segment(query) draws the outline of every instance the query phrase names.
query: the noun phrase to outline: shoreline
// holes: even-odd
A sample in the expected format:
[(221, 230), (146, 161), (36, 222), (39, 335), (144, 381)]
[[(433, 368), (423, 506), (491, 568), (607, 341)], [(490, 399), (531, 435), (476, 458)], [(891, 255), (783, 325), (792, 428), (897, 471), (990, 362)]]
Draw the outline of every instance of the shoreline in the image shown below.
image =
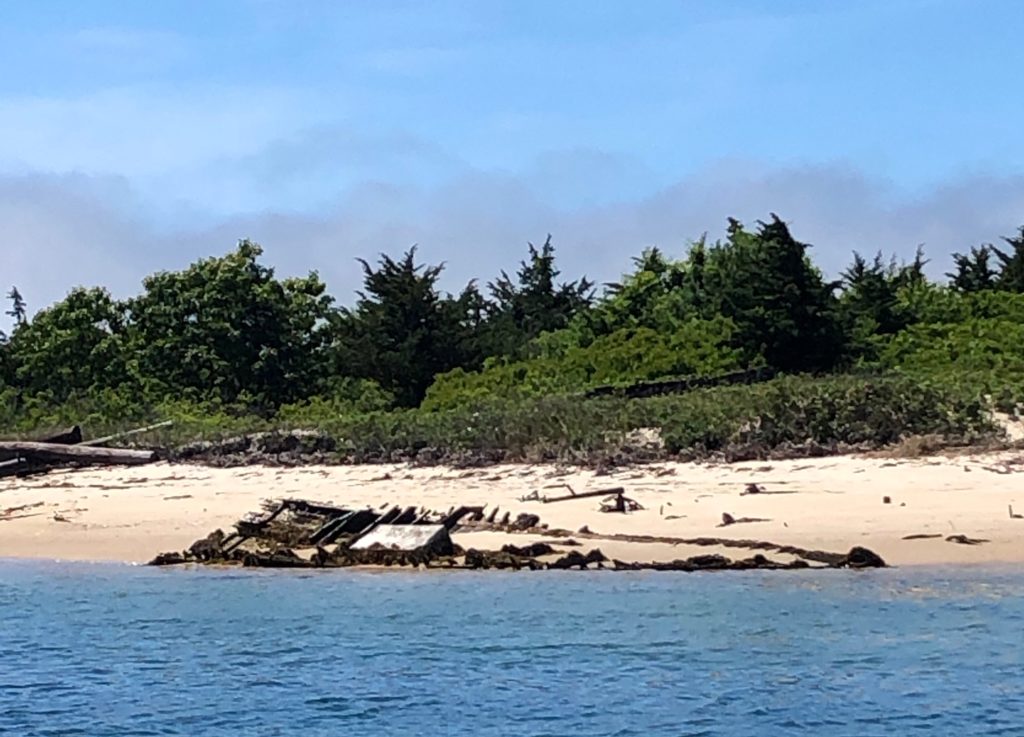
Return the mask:
[(411, 576), (435, 576), (459, 578), (464, 575), (492, 577), (496, 575), (519, 576), (566, 575), (575, 580), (580, 574), (603, 576), (655, 576), (723, 575), (731, 579), (733, 575), (755, 575), (772, 581), (779, 576), (792, 581), (807, 576), (832, 578), (837, 575), (855, 577), (885, 575), (897, 580), (904, 575), (910, 581), (919, 576), (948, 576), (953, 579), (969, 580), (973, 575), (995, 575), (1018, 576), (1024, 573), (1018, 562), (991, 560), (984, 561), (922, 562), (903, 564), (888, 564), (883, 568), (843, 569), (819, 567), (780, 569), (715, 570), (711, 569), (687, 571), (646, 569), (624, 570), (589, 568), (585, 570), (552, 570), (474, 569), (435, 567), (425, 568), (370, 565), (294, 569), (240, 566), (236, 564), (202, 563), (197, 562), (171, 566), (154, 566), (133, 561), (78, 559), (58, 559), (30, 556), (18, 557), (0, 556), (0, 572), (35, 571), (41, 574), (56, 573), (73, 576), (135, 571), (157, 575), (241, 575), (293, 577), (363, 575), (396, 577)]
[[(601, 471), (545, 465), (505, 465), (472, 469), (458, 469), (387, 464), (367, 466), (250, 466), (227, 468), (171, 463), (129, 468), (89, 468), (0, 481), (0, 559), (144, 563), (163, 551), (183, 550), (218, 527), (228, 532), (241, 516), (258, 510), (264, 499), (301, 498), (353, 507), (405, 504), (440, 510), (463, 504), (538, 515), (544, 524), (573, 531), (585, 526), (593, 533), (582, 543), (627, 562), (667, 561), (723, 551), (715, 547), (610, 539), (605, 536), (750, 540), (841, 553), (860, 545), (878, 553), (892, 566), (1024, 564), (1024, 519), (1010, 518), (1009, 509), (1024, 513), (1024, 453), (1018, 450), (906, 459), (865, 455), (738, 463), (660, 463)], [(599, 498), (583, 498), (548, 504), (520, 499), (533, 492), (548, 497), (566, 493), (566, 484), (576, 492), (620, 486), (644, 508), (627, 514), (599, 512)], [(463, 548), (478, 546), (484, 534), (495, 550), (505, 543), (521, 544), (548, 539), (539, 534), (462, 531), (452, 537)], [(723, 513), (757, 521), (720, 527)], [(985, 543), (961, 544), (945, 540), (954, 534)], [(756, 483), (764, 493), (743, 494), (747, 484)], [(728, 557), (756, 552), (732, 547)], [(904, 540), (906, 535), (934, 535), (928, 539)]]

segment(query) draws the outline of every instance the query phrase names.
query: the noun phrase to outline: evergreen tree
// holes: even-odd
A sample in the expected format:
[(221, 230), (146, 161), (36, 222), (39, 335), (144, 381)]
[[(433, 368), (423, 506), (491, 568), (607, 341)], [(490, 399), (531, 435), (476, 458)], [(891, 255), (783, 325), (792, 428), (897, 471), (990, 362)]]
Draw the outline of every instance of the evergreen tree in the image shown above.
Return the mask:
[(951, 281), (951, 286), (958, 291), (969, 293), (992, 289), (996, 287), (998, 274), (992, 267), (991, 258), (993, 250), (991, 245), (983, 245), (979, 247), (972, 247), (969, 254), (953, 253), (955, 271), (945, 274)]
[(1024, 293), (1024, 227), (1020, 227), (1017, 237), (1004, 237), (1003, 240), (1013, 248), (1009, 253), (994, 246), (989, 246), (1000, 262), (1000, 272), (995, 281), (995, 286), (1000, 289), (1017, 293)]
[(912, 319), (901, 298), (903, 290), (913, 288), (924, 283), (923, 267), (926, 262), (919, 247), (912, 263), (898, 266), (894, 257), (886, 264), (880, 251), (869, 264), (860, 254), (855, 252), (853, 262), (842, 274), (842, 291), (839, 304), (841, 318), (849, 343), (847, 347), (851, 359), (864, 358), (876, 359), (881, 337), (893, 335), (906, 327)]
[(459, 367), (476, 367), (477, 360), (472, 342), (473, 329), (480, 319), (483, 308), (482, 299), (474, 286), (470, 284), (457, 299), (443, 295), (437, 290), (437, 281), (444, 267), (416, 265), (414, 247), (398, 260), (382, 254), (376, 268), (361, 259), (364, 276), (364, 290), (359, 292), (355, 309), (343, 309), (334, 326), (334, 372), (373, 380), (393, 395), (401, 406), (415, 406), (420, 402), (435, 375)]
[(522, 262), (514, 280), (504, 270), (498, 279), (488, 285), (492, 300), (489, 310), (488, 331), (485, 341), (487, 352), (497, 355), (514, 355), (528, 342), (542, 333), (565, 328), (575, 315), (589, 308), (593, 298), (593, 284), (585, 278), (570, 282), (557, 283), (559, 272), (555, 265), (555, 255), (550, 234), (540, 249), (529, 243), (529, 259)]
[(16, 327), (26, 322), (26, 304), (16, 286), (13, 286), (7, 295), (12, 304), (11, 309), (4, 313), (12, 318)]
[(881, 252), (877, 253), (870, 265), (860, 254), (855, 252), (853, 262), (842, 274), (843, 289), (840, 301), (844, 318), (851, 323), (868, 321), (872, 333), (892, 334), (903, 327), (898, 311), (898, 293), (901, 286), (901, 270), (897, 266), (894, 259), (885, 265)]
[(704, 267), (706, 259), (706, 246), (702, 238), (691, 245), (688, 259), (669, 259), (657, 248), (647, 249), (633, 259), (635, 268), (619, 282), (607, 284), (604, 295), (585, 315), (584, 323), (589, 337), (596, 338), (622, 330), (646, 328), (668, 335), (684, 330), (691, 330), (690, 321), (701, 318), (705, 301)]
[(702, 306), (708, 319), (720, 315), (730, 318), (735, 322), (737, 347), (744, 351), (748, 363), (763, 359), (768, 365), (783, 371), (816, 371), (830, 368), (841, 361), (844, 338), (837, 312), (836, 284), (825, 282), (819, 270), (812, 265), (806, 253), (808, 246), (794, 239), (785, 223), (773, 214), (770, 222), (759, 222), (757, 233), (748, 232), (737, 220), (730, 219), (727, 242), (708, 249), (702, 269), (705, 301)]

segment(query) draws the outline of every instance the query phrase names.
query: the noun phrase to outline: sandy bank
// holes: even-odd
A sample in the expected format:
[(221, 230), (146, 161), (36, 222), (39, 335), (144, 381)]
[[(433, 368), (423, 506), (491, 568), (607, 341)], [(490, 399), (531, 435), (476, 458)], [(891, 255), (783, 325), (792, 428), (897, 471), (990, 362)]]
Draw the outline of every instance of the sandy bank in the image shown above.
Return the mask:
[[(163, 464), (141, 467), (56, 472), (33, 478), (0, 480), (0, 556), (144, 562), (161, 551), (182, 549), (219, 526), (226, 530), (245, 512), (256, 510), (264, 498), (296, 497), (348, 506), (400, 503), (443, 510), (462, 504), (488, 504), (513, 513), (532, 512), (551, 526), (576, 530), (584, 525), (597, 534), (753, 539), (842, 553), (855, 545), (870, 547), (894, 565), (1024, 561), (1024, 519), (1010, 518), (1008, 507), (1024, 514), (1024, 453), (1015, 452), (915, 459), (843, 457), (763, 463), (713, 464), (661, 464), (625, 469), (604, 475), (549, 466), (504, 466), (467, 470), (380, 465), (349, 467), (250, 467), (229, 469)], [(518, 501), (525, 494), (557, 495), (565, 483), (580, 491), (620, 485), (646, 509), (625, 515), (600, 513), (597, 498), (550, 504)], [(626, 560), (666, 560), (725, 550), (596, 539), (593, 543), (610, 556)], [(495, 533), (462, 533), (455, 541), (465, 546), (485, 547), (498, 541), (484, 538)], [(718, 527), (723, 513), (768, 521)], [(979, 545), (955, 544), (944, 539), (953, 533), (990, 541)], [(767, 493), (741, 496), (746, 483), (759, 483)], [(938, 535), (933, 538), (903, 540), (907, 535)]]

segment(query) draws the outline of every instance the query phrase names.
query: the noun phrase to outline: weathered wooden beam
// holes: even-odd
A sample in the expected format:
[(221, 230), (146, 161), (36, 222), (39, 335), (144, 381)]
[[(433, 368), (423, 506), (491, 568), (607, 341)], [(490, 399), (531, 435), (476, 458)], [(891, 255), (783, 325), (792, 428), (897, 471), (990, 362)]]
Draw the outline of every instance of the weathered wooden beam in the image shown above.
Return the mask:
[(156, 451), (90, 447), (78, 445), (69, 445), (23, 441), (0, 441), (0, 453), (13, 454), (31, 461), (60, 462), (73, 462), (110, 465), (133, 465), (151, 463), (157, 459)]
[(402, 525), (411, 524), (416, 519), (417, 513), (417, 506), (409, 506), (402, 511), (398, 516), (394, 518), (391, 524), (398, 525)]
[(556, 497), (544, 497), (539, 499), (544, 503), (550, 503), (578, 499), (600, 496), (622, 495), (625, 490), (623, 487), (614, 487), (616, 488), (604, 489), (578, 493)]
[(331, 519), (326, 522), (315, 532), (310, 536), (309, 541), (312, 545), (326, 544), (330, 542), (329, 537), (340, 530), (357, 512), (351, 511)]
[(445, 527), (450, 530), (457, 526), (463, 517), (469, 514), (480, 514), (482, 517), (484, 506), (467, 506), (463, 505), (448, 514), (442, 522)]

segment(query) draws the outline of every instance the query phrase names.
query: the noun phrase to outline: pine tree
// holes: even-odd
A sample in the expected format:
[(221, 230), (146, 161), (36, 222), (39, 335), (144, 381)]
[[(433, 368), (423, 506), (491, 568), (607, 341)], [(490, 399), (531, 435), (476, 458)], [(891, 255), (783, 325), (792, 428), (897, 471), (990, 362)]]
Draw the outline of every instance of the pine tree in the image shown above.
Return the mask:
[(819, 270), (812, 265), (807, 255), (807, 245), (794, 239), (785, 223), (773, 214), (771, 222), (759, 222), (757, 233), (748, 232), (737, 220), (730, 219), (727, 242), (708, 249), (703, 274), (705, 302), (703, 308), (708, 319), (721, 315), (732, 319), (736, 326), (737, 345), (750, 363), (762, 359), (770, 366), (785, 371), (815, 371), (829, 368), (841, 361), (844, 339), (837, 312), (837, 302), (834, 292), (838, 284), (825, 282)]
[(1001, 267), (999, 275), (995, 280), (996, 287), (1002, 290), (1018, 293), (1024, 293), (1024, 227), (1020, 227), (1017, 237), (1004, 237), (1003, 240), (1013, 248), (1009, 253), (994, 246), (989, 246), (1000, 262)]
[(372, 380), (394, 395), (397, 403), (403, 406), (416, 406), (437, 374), (459, 367), (473, 367), (476, 359), (472, 343), (474, 320), (479, 320), (482, 308), (480, 295), (472, 284), (458, 298), (442, 295), (437, 288), (437, 281), (444, 267), (417, 265), (414, 247), (397, 260), (382, 254), (376, 267), (361, 259), (365, 284), (353, 309), (343, 309), (334, 326), (334, 373)]
[(983, 245), (979, 247), (972, 247), (969, 254), (953, 253), (955, 271), (945, 274), (951, 281), (951, 286), (958, 291), (969, 293), (992, 289), (996, 287), (998, 275), (991, 265), (991, 258), (994, 248), (990, 245)]
[(560, 273), (555, 264), (555, 253), (550, 234), (540, 249), (529, 243), (529, 259), (522, 262), (514, 280), (505, 272), (488, 285), (491, 297), (487, 344), (488, 352), (500, 355), (515, 355), (526, 343), (542, 333), (565, 328), (575, 315), (589, 307), (593, 298), (593, 284), (585, 278), (570, 282), (556, 283)]
[(14, 286), (8, 293), (8, 298), (12, 304), (12, 308), (4, 313), (13, 319), (16, 327), (26, 323), (26, 304), (16, 286)]

